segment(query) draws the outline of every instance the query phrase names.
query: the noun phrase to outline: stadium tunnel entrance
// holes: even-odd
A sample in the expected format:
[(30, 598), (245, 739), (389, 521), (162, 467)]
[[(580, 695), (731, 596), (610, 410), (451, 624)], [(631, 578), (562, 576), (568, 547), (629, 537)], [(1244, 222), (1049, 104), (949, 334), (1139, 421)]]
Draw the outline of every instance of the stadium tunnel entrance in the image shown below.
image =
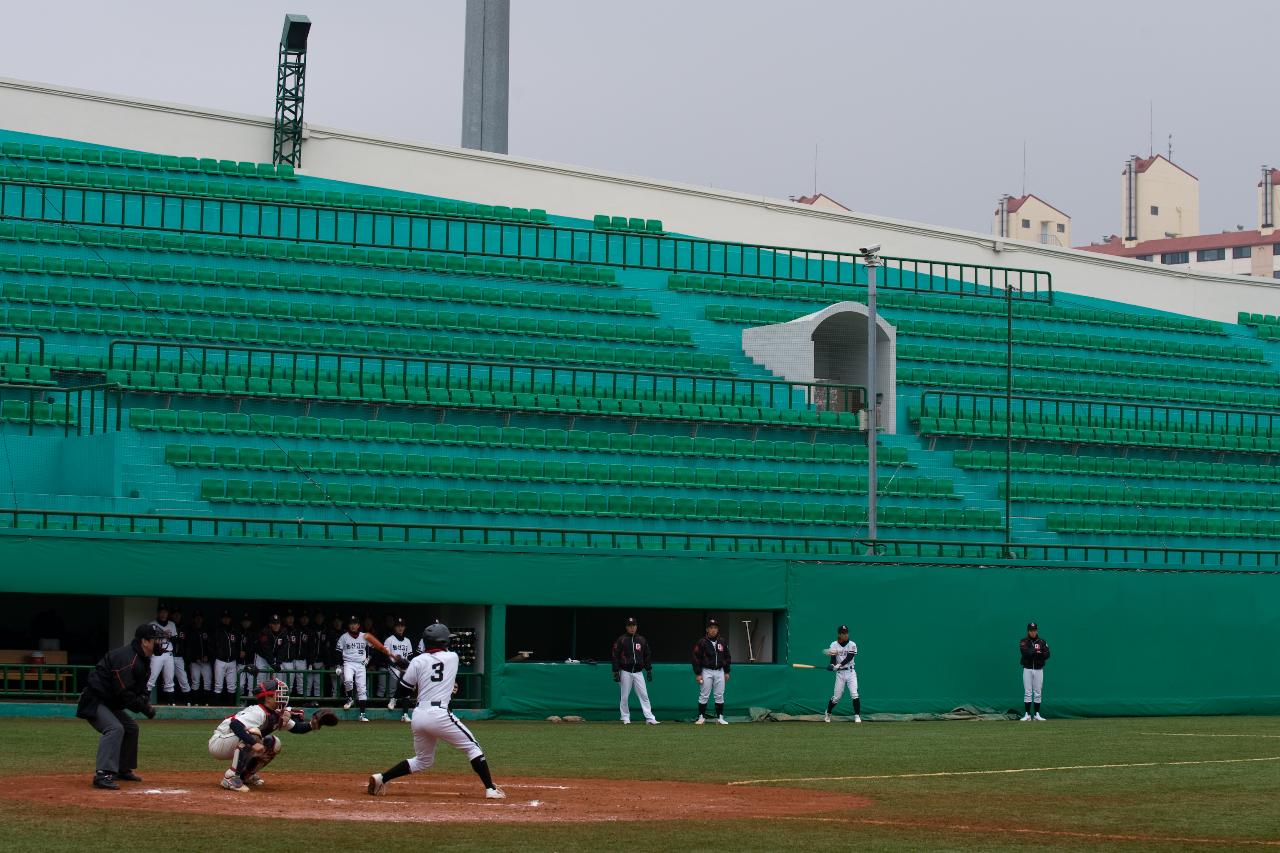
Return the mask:
[[(789, 322), (744, 329), (742, 338), (744, 352), (754, 361), (784, 379), (798, 382), (817, 383), (829, 382), (865, 386), (867, 373), (867, 305), (846, 300)], [(876, 386), (872, 393), (879, 399), (881, 432), (896, 433), (896, 328), (878, 315), (876, 348), (877, 364)]]

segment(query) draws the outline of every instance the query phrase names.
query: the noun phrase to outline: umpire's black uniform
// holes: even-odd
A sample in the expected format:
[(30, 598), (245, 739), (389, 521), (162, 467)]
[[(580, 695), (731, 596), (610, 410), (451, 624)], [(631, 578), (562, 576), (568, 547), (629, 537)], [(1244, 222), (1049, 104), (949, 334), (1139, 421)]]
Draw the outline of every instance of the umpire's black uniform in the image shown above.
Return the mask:
[(137, 626), (132, 644), (109, 651), (98, 663), (88, 678), (78, 704), (76, 715), (88, 721), (101, 735), (98, 747), (93, 785), (99, 788), (118, 789), (115, 779), (142, 781), (133, 772), (137, 765), (139, 728), (135, 720), (124, 712), (128, 709), (154, 719), (155, 713), (148, 700), (147, 682), (150, 674), (150, 658), (154, 642), (164, 638), (163, 630), (151, 624)]

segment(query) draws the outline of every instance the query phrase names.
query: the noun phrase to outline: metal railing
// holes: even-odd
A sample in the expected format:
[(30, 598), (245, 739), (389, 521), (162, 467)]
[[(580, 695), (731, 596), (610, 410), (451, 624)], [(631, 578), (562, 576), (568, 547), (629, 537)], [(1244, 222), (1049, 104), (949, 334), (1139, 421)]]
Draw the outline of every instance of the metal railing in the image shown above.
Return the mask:
[(1045, 422), (1068, 426), (1099, 427), (1178, 432), (1209, 432), (1268, 438), (1280, 435), (1280, 412), (1274, 412), (1217, 407), (1202, 407), (1105, 401), (1086, 399), (932, 391), (921, 394), (921, 416), (996, 421), (1011, 416), (1015, 422)]
[[(398, 213), (332, 206), (117, 189), (73, 187), (8, 180), (0, 182), (0, 216), (34, 221), (275, 240), (410, 252), (426, 252), (601, 265), (628, 268), (830, 284), (856, 284), (866, 276), (858, 253), (721, 241), (666, 235), (643, 235), (555, 225), (467, 219), (453, 215)], [(879, 287), (1005, 298), (1052, 301), (1052, 277), (1047, 271), (908, 258), (888, 257)]]
[(108, 345), (108, 370), (137, 370), (283, 380), (289, 382), (294, 395), (321, 397), (329, 384), (339, 397), (349, 392), (386, 399), (408, 387), (439, 387), (535, 394), (540, 393), (660, 401), (735, 404), (785, 410), (809, 410), (853, 413), (862, 408), (867, 393), (863, 387), (826, 382), (799, 382), (605, 368), (552, 366), (529, 363), (475, 361), (442, 358), (359, 355), (312, 351), (117, 340)]
[(0, 337), (0, 363), (10, 363), (43, 364), (45, 356), (45, 342), (41, 336), (29, 334), (12, 332), (1, 332)]
[(22, 535), (37, 531), (210, 537), (253, 542), (375, 544), (402, 546), (460, 546), (626, 550), (648, 552), (706, 552), (780, 555), (790, 559), (810, 558), (840, 562), (893, 561), (1024, 566), (1027, 562), (1097, 568), (1106, 566), (1220, 570), (1280, 573), (1280, 550), (1169, 547), (1134, 544), (1051, 544), (909, 539), (868, 539), (852, 535), (804, 536), (781, 534), (687, 532), (378, 522), (84, 512), (40, 509), (0, 509), (0, 535)]
[(113, 385), (97, 384), (68, 388), (0, 382), (0, 421), (26, 426), (28, 435), (33, 435), (37, 426), (61, 427), (64, 436), (77, 435), (92, 435), (121, 429), (123, 424), (122, 391)]
[[(95, 667), (91, 665), (15, 663), (0, 663), (0, 700), (77, 701)], [(304, 681), (304, 691), (292, 691), (291, 704), (298, 708), (312, 702), (321, 705), (340, 705), (345, 701), (340, 674), (329, 668), (317, 669), (248, 672), (246, 667), (238, 665), (233, 681), (238, 691), (223, 705), (243, 705), (253, 702), (253, 685), (265, 678), (278, 677), (294, 685), (295, 679)], [(478, 673), (458, 673), (459, 692), (450, 703), (455, 707), (480, 707), (483, 702), (483, 675)], [(368, 672), (369, 706), (376, 711), (394, 693), (395, 683), (383, 669), (371, 667)], [(311, 678), (319, 676), (319, 693), (313, 696), (308, 691)], [(386, 697), (375, 697), (379, 684), (383, 679), (388, 686)], [(151, 697), (154, 705), (165, 696), (157, 686)]]

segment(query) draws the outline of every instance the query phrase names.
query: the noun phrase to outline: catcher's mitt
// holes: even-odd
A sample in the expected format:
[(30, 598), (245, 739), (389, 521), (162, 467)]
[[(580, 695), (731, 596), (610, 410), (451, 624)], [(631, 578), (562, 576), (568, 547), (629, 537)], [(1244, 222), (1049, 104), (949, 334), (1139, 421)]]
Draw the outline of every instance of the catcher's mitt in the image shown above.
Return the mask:
[(339, 722), (339, 717), (331, 710), (324, 709), (314, 712), (310, 721), (311, 728), (314, 730), (327, 726), (337, 726)]

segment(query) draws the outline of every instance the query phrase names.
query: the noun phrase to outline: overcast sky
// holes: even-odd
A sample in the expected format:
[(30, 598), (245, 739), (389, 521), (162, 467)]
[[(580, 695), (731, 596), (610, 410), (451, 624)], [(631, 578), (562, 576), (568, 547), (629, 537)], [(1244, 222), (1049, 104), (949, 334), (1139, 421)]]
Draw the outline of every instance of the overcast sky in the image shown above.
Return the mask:
[[(1173, 132), (1174, 161), (1201, 179), (1202, 231), (1257, 225), (1255, 193), (1261, 164), (1280, 165), (1280, 100), (1273, 89), (1278, 21), (1275, 0), (1128, 2), (977, 2), (692, 0), (512, 0), (510, 152), (516, 155), (777, 197), (811, 192), (815, 142), (819, 147), (818, 188), (858, 211), (986, 232), (999, 195), (1022, 192), (1024, 140), (1029, 153), (1026, 188), (1073, 216), (1076, 244), (1120, 230), (1120, 173), (1127, 155), (1148, 152), (1148, 106), (1153, 102), (1155, 150), (1163, 153)], [(312, 17), (305, 117), (313, 123), (455, 147), (460, 139), (464, 0), (223, 0), (218, 3), (62, 0), (56, 3), (8, 3), (0, 43), (0, 75), (264, 115), (273, 110), (276, 52), (283, 13), (294, 10)]]

